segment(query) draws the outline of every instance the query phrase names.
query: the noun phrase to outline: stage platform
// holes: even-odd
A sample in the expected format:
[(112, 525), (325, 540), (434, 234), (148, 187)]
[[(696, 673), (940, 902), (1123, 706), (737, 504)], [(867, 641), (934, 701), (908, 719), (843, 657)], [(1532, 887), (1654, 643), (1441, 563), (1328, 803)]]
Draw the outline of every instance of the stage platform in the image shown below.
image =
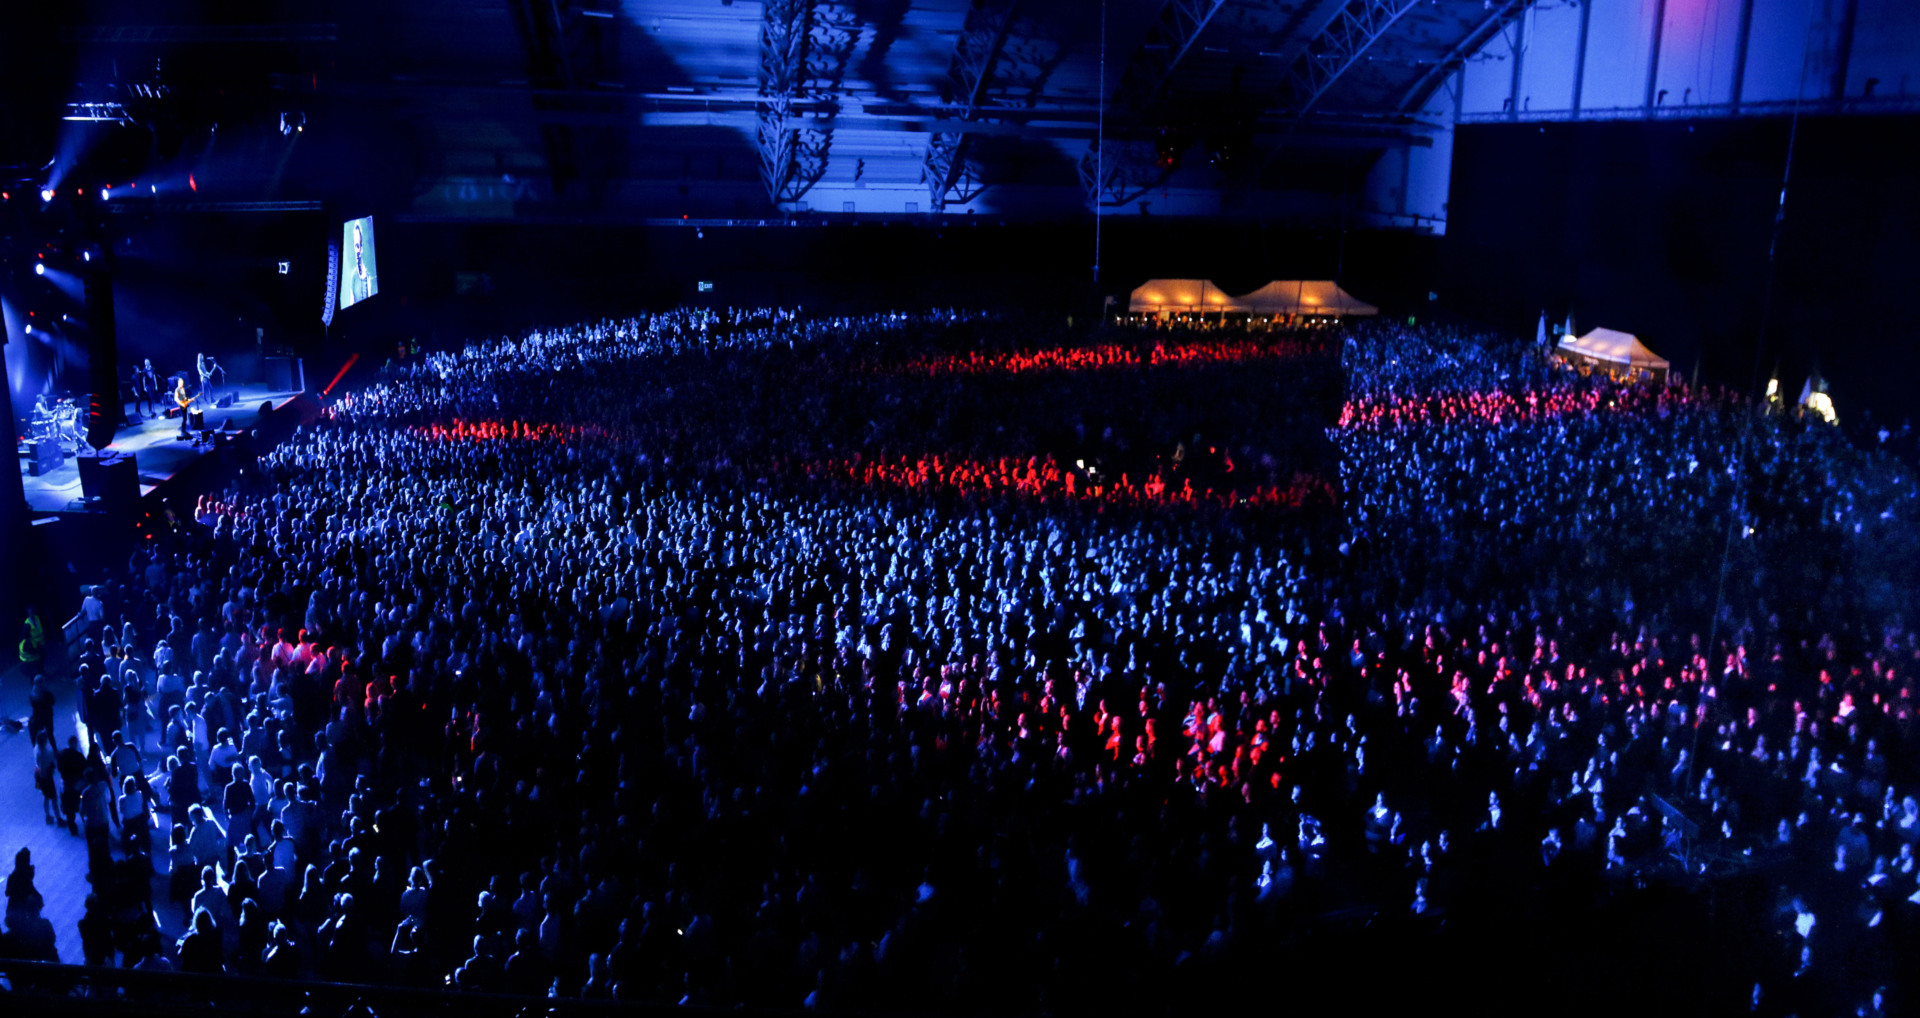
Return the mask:
[[(180, 421), (160, 417), (117, 431), (109, 449), (135, 455), (141, 493), (144, 497), (212, 448), (209, 444), (180, 439)], [(17, 457), (27, 503), (33, 512), (64, 512), (84, 496), (78, 469), (73, 455), (66, 456), (59, 467), (41, 476), (30, 476), (24, 450)], [(237, 386), (238, 399), (231, 408), (205, 410), (205, 424), (209, 429), (220, 430), (231, 420), (238, 430), (252, 429), (259, 420), (261, 404), (270, 400), (277, 411), (301, 393), (268, 391), (264, 386)]]

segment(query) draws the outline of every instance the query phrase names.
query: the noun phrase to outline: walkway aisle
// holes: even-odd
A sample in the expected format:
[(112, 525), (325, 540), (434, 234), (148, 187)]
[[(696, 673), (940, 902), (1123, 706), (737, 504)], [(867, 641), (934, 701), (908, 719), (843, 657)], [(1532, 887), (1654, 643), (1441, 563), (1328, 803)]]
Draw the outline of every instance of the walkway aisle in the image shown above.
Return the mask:
[[(41, 796), (33, 784), (33, 750), (25, 731), (0, 731), (0, 869), (10, 875), (15, 854), (23, 847), (30, 849), (36, 872), (35, 885), (45, 901), (43, 915), (54, 927), (60, 960), (78, 965), (83, 959), (77, 927), (88, 891), (86, 844), (83, 836), (69, 834), (66, 827), (45, 825)], [(28, 715), (30, 683), (16, 666), (0, 676), (0, 717), (24, 722)], [(77, 702), (72, 681), (59, 681), (52, 684), (57, 695), (54, 730), (57, 743), (63, 746), (67, 737), (75, 733), (73, 717)]]
[[(87, 876), (87, 856), (84, 836), (69, 834), (63, 825), (46, 825), (41, 797), (33, 783), (32, 747), (24, 730), (17, 733), (0, 731), (0, 873), (11, 873), (15, 853), (22, 847), (30, 849), (36, 872), (35, 885), (44, 899), (43, 916), (53, 925), (61, 961), (80, 965), (84, 960), (77, 929), (90, 888)], [(30, 684), (17, 667), (0, 674), (0, 717), (24, 722), (29, 713)], [(185, 910), (167, 900), (167, 874), (155, 875), (153, 901), (163, 934), (170, 943), (185, 932)], [(56, 694), (55, 737), (59, 746), (76, 733), (76, 693), (71, 679), (52, 682)], [(153, 840), (159, 866), (165, 868), (166, 831), (157, 829)], [(155, 769), (152, 742), (143, 747), (150, 773)], [(116, 860), (125, 856), (119, 849), (120, 836), (116, 828), (112, 838)], [(160, 824), (171, 824), (164, 810), (158, 814)]]

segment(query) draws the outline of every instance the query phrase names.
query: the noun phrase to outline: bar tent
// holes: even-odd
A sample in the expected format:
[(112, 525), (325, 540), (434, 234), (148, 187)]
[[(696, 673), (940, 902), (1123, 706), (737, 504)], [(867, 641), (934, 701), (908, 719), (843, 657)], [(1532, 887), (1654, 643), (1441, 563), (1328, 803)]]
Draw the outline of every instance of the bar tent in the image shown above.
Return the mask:
[(1611, 370), (1632, 373), (1643, 372), (1664, 380), (1670, 369), (1670, 362), (1647, 348), (1635, 335), (1607, 328), (1597, 328), (1582, 336), (1576, 337), (1569, 335), (1562, 338), (1555, 351), (1565, 359)]
[(1353, 297), (1332, 280), (1276, 280), (1251, 293), (1238, 298), (1239, 303), (1244, 304), (1249, 312), (1256, 315), (1289, 315), (1353, 317), (1377, 315), (1379, 308)]
[(1132, 291), (1128, 307), (1131, 313), (1157, 314), (1182, 313), (1244, 313), (1249, 310), (1242, 302), (1234, 300), (1209, 280), (1193, 279), (1153, 279)]

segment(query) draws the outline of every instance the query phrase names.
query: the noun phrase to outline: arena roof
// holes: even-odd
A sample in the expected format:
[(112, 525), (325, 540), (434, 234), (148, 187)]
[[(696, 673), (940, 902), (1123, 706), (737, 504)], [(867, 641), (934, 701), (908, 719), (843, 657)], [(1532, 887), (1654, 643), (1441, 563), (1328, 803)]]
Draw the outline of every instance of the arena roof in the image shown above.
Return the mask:
[(708, 217), (796, 212), (1064, 214), (1102, 205), (1182, 212), (1181, 195), (1211, 194), (1212, 209), (1255, 208), (1275, 193), (1343, 193), (1389, 148), (1429, 144), (1432, 127), (1416, 114), (1443, 78), (1528, 0), (577, 0), (284, 0), (265, 21), (259, 6), (92, 0), (56, 28), (61, 42), (74, 46), (76, 74), (41, 74), (123, 88), (155, 62), (178, 80), (196, 79), (225, 96), (256, 94), (255, 120), (275, 105), (359, 134), (386, 125), (358, 156), (405, 177), (410, 212), (466, 219), (589, 211)]

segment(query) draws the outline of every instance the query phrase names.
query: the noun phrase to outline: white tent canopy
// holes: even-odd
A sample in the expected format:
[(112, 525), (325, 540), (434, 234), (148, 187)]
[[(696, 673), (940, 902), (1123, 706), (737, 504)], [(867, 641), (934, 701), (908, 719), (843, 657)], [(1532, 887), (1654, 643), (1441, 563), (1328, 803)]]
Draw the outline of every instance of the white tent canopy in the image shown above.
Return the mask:
[(1132, 291), (1129, 304), (1129, 311), (1139, 313), (1244, 312), (1248, 310), (1244, 303), (1230, 298), (1211, 281), (1194, 279), (1153, 279)]
[(1564, 354), (1628, 368), (1662, 372), (1669, 370), (1669, 362), (1646, 347), (1634, 335), (1606, 328), (1596, 328), (1584, 336), (1574, 337), (1570, 335), (1562, 338), (1557, 349)]
[(1377, 314), (1379, 308), (1354, 298), (1333, 281), (1279, 280), (1237, 299), (1252, 313), (1266, 315), (1313, 315), (1368, 316)]

